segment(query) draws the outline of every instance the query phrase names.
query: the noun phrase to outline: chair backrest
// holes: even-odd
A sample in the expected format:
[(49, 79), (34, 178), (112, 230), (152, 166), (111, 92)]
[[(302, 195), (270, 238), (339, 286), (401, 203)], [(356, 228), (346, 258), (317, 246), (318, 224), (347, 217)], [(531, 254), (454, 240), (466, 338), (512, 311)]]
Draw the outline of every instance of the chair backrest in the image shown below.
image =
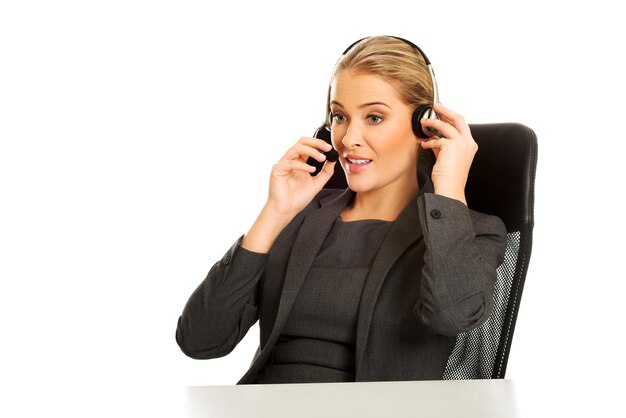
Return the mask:
[[(444, 379), (475, 379), (504, 378), (514, 330), (531, 252), (534, 221), (534, 186), (537, 158), (537, 137), (530, 128), (518, 123), (495, 123), (491, 124), (469, 124), (472, 134), (479, 147), (471, 168), (466, 187), (466, 197), (469, 207), (480, 212), (499, 216), (507, 227), (507, 245), (504, 262), (498, 269), (494, 297), (494, 310), (489, 319), (480, 327), (458, 336), (444, 374)], [(325, 187), (330, 188), (347, 188), (347, 183), (342, 168), (337, 164), (333, 175)], [(315, 133), (316, 137), (330, 142), (330, 133), (321, 126)], [(309, 163), (320, 169), (321, 164), (309, 158)]]

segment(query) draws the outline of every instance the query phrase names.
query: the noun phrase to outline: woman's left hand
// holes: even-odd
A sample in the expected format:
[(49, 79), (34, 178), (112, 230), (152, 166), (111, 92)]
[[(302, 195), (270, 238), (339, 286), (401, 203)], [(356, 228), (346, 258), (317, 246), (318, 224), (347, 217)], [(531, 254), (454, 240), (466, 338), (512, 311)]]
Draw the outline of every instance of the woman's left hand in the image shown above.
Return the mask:
[(428, 127), (439, 131), (441, 136), (434, 136), (421, 143), (422, 149), (432, 149), (436, 157), (436, 162), (433, 168), (432, 177), (435, 193), (459, 200), (467, 205), (465, 197), (465, 186), (470, 168), (478, 147), (471, 134), (470, 128), (462, 116), (438, 103), (432, 107), (441, 120), (429, 119), (422, 119), (422, 127)]

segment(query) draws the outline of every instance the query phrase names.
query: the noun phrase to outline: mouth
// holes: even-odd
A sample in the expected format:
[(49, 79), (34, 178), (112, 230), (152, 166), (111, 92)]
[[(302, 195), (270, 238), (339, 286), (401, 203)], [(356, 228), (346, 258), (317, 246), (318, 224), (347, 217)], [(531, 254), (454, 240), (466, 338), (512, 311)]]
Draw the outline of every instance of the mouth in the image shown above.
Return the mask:
[(346, 158), (347, 161), (352, 164), (366, 164), (370, 162), (371, 162), (371, 160), (365, 159), (356, 159)]
[(346, 171), (352, 174), (360, 173), (361, 172), (368, 168), (372, 160), (367, 159), (355, 158), (351, 158), (345, 157), (346, 164), (345, 165), (347, 170)]

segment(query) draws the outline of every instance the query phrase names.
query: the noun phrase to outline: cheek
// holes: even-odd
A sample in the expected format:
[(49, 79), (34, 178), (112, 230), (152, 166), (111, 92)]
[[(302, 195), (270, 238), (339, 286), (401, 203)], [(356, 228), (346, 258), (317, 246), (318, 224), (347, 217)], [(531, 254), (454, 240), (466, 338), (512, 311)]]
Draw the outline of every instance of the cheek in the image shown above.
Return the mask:
[(385, 141), (380, 143), (379, 151), (390, 157), (397, 162), (410, 163), (417, 160), (417, 155), (419, 151), (419, 145), (412, 132), (407, 132), (404, 130), (395, 130), (394, 132), (390, 132)]
[(334, 149), (337, 150), (341, 149), (343, 146), (342, 142), (341, 141), (341, 136), (335, 133), (331, 133), (331, 143)]

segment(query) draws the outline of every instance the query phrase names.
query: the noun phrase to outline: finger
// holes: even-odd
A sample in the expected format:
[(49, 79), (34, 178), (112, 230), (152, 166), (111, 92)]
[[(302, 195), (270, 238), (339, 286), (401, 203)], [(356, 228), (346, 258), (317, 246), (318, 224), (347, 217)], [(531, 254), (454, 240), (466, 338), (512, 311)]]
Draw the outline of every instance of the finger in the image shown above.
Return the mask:
[(435, 137), (431, 137), (431, 139), (421, 143), (421, 145), (424, 150), (428, 149), (432, 150), (437, 160), (439, 153), (441, 150), (441, 144), (436, 142), (441, 140), (438, 137), (434, 136)]
[(327, 161), (322, 168), (318, 174), (314, 177), (314, 181), (317, 183), (322, 183), (322, 185), (328, 182), (328, 181), (332, 176), (333, 175), (336, 162)]
[(301, 137), (297, 144), (303, 144), (324, 151), (330, 151), (332, 148), (331, 144), (319, 138)]
[(434, 103), (433, 106), (433, 110), (439, 115), (452, 120), (456, 119), (454, 118), (458, 116), (461, 116), (451, 109), (447, 107), (446, 107), (440, 103)]
[(441, 149), (446, 146), (447, 138), (440, 138), (436, 136), (432, 136), (431, 139), (422, 142), (421, 145), (423, 149), (430, 149), (437, 150)]
[(441, 119), (455, 127), (462, 135), (471, 135), (469, 127), (463, 116), (448, 108), (439, 103), (435, 103), (433, 106), (433, 109)]
[[(423, 128), (430, 128), (434, 130), (439, 132), (443, 137), (450, 138), (456, 138), (462, 136), (457, 129), (451, 124), (439, 119), (422, 119), (421, 122)], [(426, 142), (431, 142), (430, 140)]]
[(438, 118), (443, 121), (447, 123), (453, 124), (453, 120), (442, 114), (437, 114)]
[(313, 173), (316, 169), (315, 167), (298, 160), (282, 160), (274, 166), (275, 173), (280, 176), (281, 175), (287, 175), (294, 171), (303, 171), (309, 173)]
[(311, 157), (320, 162), (326, 161), (326, 155), (324, 154), (318, 149), (304, 144), (298, 143), (288, 150), (284, 157), (284, 158), (289, 159), (300, 159), (305, 162), (306, 157)]

